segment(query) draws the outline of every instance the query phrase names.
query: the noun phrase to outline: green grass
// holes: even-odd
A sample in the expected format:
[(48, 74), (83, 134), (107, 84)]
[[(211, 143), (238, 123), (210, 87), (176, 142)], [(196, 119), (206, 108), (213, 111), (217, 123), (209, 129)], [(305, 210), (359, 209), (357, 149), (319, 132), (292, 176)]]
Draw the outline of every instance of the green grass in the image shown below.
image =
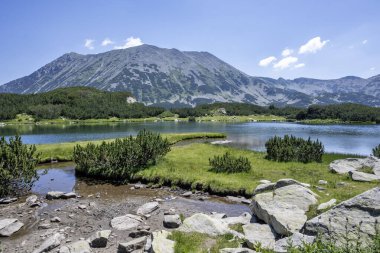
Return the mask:
[[(74, 146), (78, 144), (81, 145), (85, 145), (89, 143), (99, 144), (104, 141), (109, 142), (115, 139), (109, 139), (107, 140), (85, 141), (73, 142), (50, 144), (44, 144), (36, 145), (38, 153), (41, 153), (41, 163), (50, 162), (52, 158), (58, 161), (71, 161), (73, 153)], [(190, 133), (168, 134), (162, 134), (163, 137), (168, 139), (170, 143), (174, 144), (181, 141), (188, 140), (196, 139), (213, 138), (225, 138), (226, 134), (219, 133), (195, 132), (197, 133)]]
[[(331, 173), (328, 168), (329, 163), (335, 160), (354, 156), (350, 155), (330, 154), (323, 155), (323, 163), (310, 163), (306, 164), (297, 162), (278, 162), (270, 161), (265, 159), (265, 153), (238, 149), (225, 146), (195, 143), (190, 145), (174, 147), (157, 165), (141, 171), (137, 174), (135, 179), (162, 184), (181, 186), (186, 188), (190, 188), (203, 190), (218, 194), (239, 194), (250, 196), (258, 184), (261, 179), (276, 181), (283, 178), (292, 178), (313, 185), (312, 189), (320, 195), (320, 202), (324, 202), (329, 200), (335, 198), (339, 201), (345, 200), (376, 186), (376, 183), (353, 182), (348, 176)], [(222, 173), (215, 173), (210, 171), (209, 158), (214, 156), (223, 154), (227, 151), (236, 156), (244, 156), (248, 158), (252, 165), (252, 169), (247, 173), (226, 174)], [(330, 184), (323, 186), (327, 189), (322, 192), (318, 192), (315, 187), (320, 179), (327, 180)], [(349, 184), (343, 186), (337, 186), (337, 182), (345, 182)]]
[(204, 121), (223, 122), (243, 122), (262, 121), (286, 121), (286, 118), (281, 116), (269, 115), (250, 115), (248, 116), (211, 116), (197, 117), (196, 120), (199, 121)]
[(363, 125), (376, 124), (376, 122), (372, 122), (370, 121), (366, 122), (356, 121), (344, 121), (340, 119), (308, 119), (310, 120), (305, 120), (297, 121), (297, 123), (308, 124), (313, 125), (317, 125), (336, 124), (347, 124), (352, 125), (350, 124), (357, 125)]

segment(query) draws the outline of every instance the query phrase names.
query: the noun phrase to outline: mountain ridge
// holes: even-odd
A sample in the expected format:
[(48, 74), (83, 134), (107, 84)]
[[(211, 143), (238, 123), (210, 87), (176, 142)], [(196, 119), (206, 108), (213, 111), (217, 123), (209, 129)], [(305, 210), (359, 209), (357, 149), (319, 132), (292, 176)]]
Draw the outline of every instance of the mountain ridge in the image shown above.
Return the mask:
[(74, 52), (66, 53), (27, 76), (16, 79), (0, 86), (0, 93), (35, 93), (47, 91), (62, 87), (79, 86), (87, 86), (109, 91), (130, 91), (138, 101), (148, 105), (157, 104), (189, 105), (193, 106), (204, 103), (221, 102), (242, 102), (263, 105), (275, 104), (281, 106), (289, 105), (296, 106), (306, 106), (312, 104), (330, 104), (346, 102), (358, 103), (373, 106), (380, 106), (380, 74), (366, 79), (354, 76), (323, 80), (303, 77), (293, 79), (273, 78), (248, 75), (225, 62), (208, 52), (186, 51), (181, 51), (177, 49), (167, 49), (145, 44), (140, 46), (124, 49), (118, 49), (100, 53), (83, 55)]

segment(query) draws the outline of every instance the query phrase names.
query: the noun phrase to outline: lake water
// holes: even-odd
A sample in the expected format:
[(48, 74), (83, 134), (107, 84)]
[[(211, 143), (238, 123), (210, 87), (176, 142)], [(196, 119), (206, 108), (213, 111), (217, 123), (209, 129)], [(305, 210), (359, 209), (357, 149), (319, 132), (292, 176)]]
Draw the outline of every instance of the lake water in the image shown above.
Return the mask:
[(373, 147), (377, 146), (380, 142), (380, 125), (308, 125), (292, 123), (255, 123), (257, 122), (247, 123), (191, 122), (152, 122), (148, 123), (122, 123), (87, 125), (44, 125), (6, 126), (0, 127), (0, 136), (12, 136), (16, 134), (21, 135), (24, 143), (32, 144), (70, 142), (75, 141), (105, 139), (136, 135), (138, 131), (144, 128), (150, 130), (163, 133), (206, 132), (223, 132), (227, 134), (232, 146), (261, 151), (265, 150), (265, 142), (271, 137), (276, 135), (281, 136), (289, 134), (304, 138), (310, 137), (315, 140), (318, 139), (323, 143), (327, 152), (344, 153), (367, 155), (371, 153)]

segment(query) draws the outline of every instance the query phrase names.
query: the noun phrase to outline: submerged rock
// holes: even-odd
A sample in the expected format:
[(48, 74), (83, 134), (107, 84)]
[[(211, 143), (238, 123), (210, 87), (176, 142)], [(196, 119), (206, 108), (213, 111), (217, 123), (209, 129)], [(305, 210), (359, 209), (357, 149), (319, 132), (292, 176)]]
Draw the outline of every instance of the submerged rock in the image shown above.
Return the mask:
[[(319, 233), (326, 238), (330, 236), (336, 240), (338, 244), (345, 244), (344, 238), (347, 236), (355, 240), (359, 239), (361, 243), (366, 244), (371, 241), (371, 237), (376, 234), (376, 226), (379, 226), (378, 222), (380, 219), (380, 188), (376, 187), (341, 203), (337, 205), (328, 211), (306, 222), (305, 227), (305, 234), (316, 235)], [(358, 232), (358, 228), (360, 227), (359, 235)]]
[(1, 220), (0, 221), (0, 237), (8, 237), (12, 235), (16, 232), (20, 230), (24, 225), (22, 222), (18, 221), (18, 219), (3, 219)]

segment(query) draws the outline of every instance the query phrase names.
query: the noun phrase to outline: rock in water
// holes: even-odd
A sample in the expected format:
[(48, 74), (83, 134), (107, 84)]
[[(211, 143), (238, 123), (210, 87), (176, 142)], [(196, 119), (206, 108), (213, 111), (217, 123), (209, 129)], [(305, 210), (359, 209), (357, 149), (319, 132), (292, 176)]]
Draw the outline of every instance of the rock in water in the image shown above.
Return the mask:
[(94, 235), (93, 235), (87, 239), (87, 241), (93, 249), (94, 248), (102, 248), (107, 246), (107, 244), (109, 237), (111, 233), (111, 230), (104, 230), (96, 232)]
[(15, 232), (19, 231), (24, 224), (16, 219), (3, 219), (1, 220), (0, 221), (0, 237), (8, 237), (15, 233)]
[(151, 213), (157, 209), (159, 208), (159, 203), (157, 202), (151, 202), (147, 203), (143, 205), (137, 209), (137, 214), (140, 215), (146, 215)]
[(283, 235), (289, 235), (300, 230), (303, 226), (307, 219), (306, 213), (311, 205), (317, 204), (316, 194), (309, 189), (299, 184), (291, 184), (277, 189), (272, 192), (262, 193), (255, 196), (250, 206), (252, 211), (257, 217), (273, 227), (276, 233)]
[[(338, 244), (344, 244), (345, 242), (343, 238), (345, 238), (347, 232), (349, 237), (355, 240), (359, 239), (364, 244), (368, 244), (376, 232), (376, 225), (379, 226), (378, 222), (380, 219), (380, 188), (376, 187), (341, 203), (328, 211), (306, 222), (305, 227), (305, 234), (317, 235), (319, 232), (323, 236), (330, 237), (330, 234), (336, 240)], [(359, 238), (357, 238), (358, 225), (360, 224), (360, 229)], [(348, 230), (346, 232), (346, 226)]]
[(243, 230), (245, 235), (246, 241), (247, 244), (249, 248), (253, 249), (256, 244), (259, 243), (261, 244), (263, 248), (268, 249), (273, 249), (275, 244), (275, 234), (271, 227), (266, 224), (252, 223), (243, 226)]
[(89, 244), (87, 241), (81, 240), (62, 247), (60, 248), (59, 253), (90, 253), (92, 252)]
[(65, 193), (64, 192), (56, 191), (50, 191), (52, 192), (48, 192), (46, 195), (46, 199), (50, 200), (57, 199), (61, 198)]
[(287, 249), (290, 243), (293, 247), (299, 247), (305, 244), (310, 244), (314, 242), (315, 241), (315, 237), (313, 236), (308, 236), (297, 232), (292, 235), (292, 236), (280, 239), (281, 240), (276, 241), (274, 251), (277, 253), (284, 253), (288, 252)]
[(167, 231), (163, 230), (161, 231), (157, 231), (152, 233), (152, 238), (153, 236), (152, 243), (152, 249), (154, 253), (174, 253), (174, 248), (175, 242), (166, 238), (170, 235), (171, 235), (171, 233)]
[(65, 239), (64, 235), (63, 235), (59, 233), (55, 233), (55, 234), (45, 240), (38, 248), (33, 251), (33, 253), (38, 253), (47, 252), (57, 247), (61, 244), (61, 241)]
[(179, 228), (178, 230), (184, 232), (195, 232), (202, 233), (206, 234), (210, 236), (216, 236), (226, 234), (231, 232), (231, 231), (228, 226), (223, 220), (224, 219), (217, 219), (201, 213), (197, 213), (190, 217), (185, 219), (182, 224)]
[(126, 214), (128, 215), (116, 217), (111, 220), (111, 227), (117, 230), (126, 230), (134, 228), (138, 226), (139, 226), (142, 221), (141, 217), (139, 216), (134, 215), (130, 214)]

